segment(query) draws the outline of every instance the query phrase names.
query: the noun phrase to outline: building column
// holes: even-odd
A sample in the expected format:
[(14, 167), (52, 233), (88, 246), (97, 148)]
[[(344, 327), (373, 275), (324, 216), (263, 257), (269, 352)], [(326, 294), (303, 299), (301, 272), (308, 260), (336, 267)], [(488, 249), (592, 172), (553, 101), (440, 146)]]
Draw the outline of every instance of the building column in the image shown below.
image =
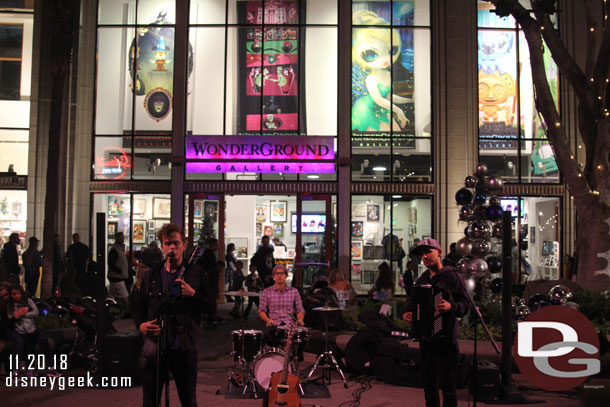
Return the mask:
[(434, 236), (446, 252), (451, 243), (463, 237), (463, 226), (459, 222), (459, 209), (454, 200), (455, 192), (464, 186), (464, 178), (474, 170), (478, 159), (478, 153), (477, 58), (476, 2), (469, 0), (458, 0), (452, 1), (434, 0), (433, 5), (432, 46), (433, 54), (432, 74), (434, 96), (433, 101), (434, 133), (433, 149), (435, 182), (434, 213)]

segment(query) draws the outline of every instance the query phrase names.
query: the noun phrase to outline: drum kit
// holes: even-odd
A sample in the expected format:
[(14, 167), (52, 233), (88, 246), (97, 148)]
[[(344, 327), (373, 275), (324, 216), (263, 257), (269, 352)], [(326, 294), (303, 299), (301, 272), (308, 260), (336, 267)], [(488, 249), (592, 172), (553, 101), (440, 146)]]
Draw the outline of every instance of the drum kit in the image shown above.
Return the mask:
[[(257, 385), (265, 391), (269, 389), (272, 375), (276, 372), (282, 371), (285, 357), (284, 349), (269, 347), (263, 348), (263, 334), (262, 330), (244, 329), (244, 319), (242, 319), (242, 328), (231, 332), (232, 338), (232, 355), (234, 359), (234, 364), (228, 374), (225, 387), (225, 393), (228, 388), (229, 382), (233, 381), (238, 387), (243, 388), (242, 397), (246, 395), (247, 390), (251, 387), (254, 398), (258, 398)], [(304, 350), (309, 340), (309, 328), (297, 326), (294, 331), (292, 338), (293, 346), (291, 350), (289, 372), (299, 375), (299, 356)], [(321, 362), (331, 362), (343, 379), (345, 387), (347, 388), (347, 382), (332, 353), (328, 348), (328, 328), (325, 317), (325, 352), (319, 355), (314, 365), (304, 381), (308, 381), (317, 367), (322, 367)], [(224, 294), (229, 296), (254, 297), (262, 295), (259, 293), (242, 291), (224, 292)], [(282, 343), (286, 342), (289, 330), (287, 326), (278, 326), (276, 334)], [(333, 311), (341, 309), (332, 307), (320, 307), (313, 311)], [(241, 304), (243, 313), (244, 300)]]

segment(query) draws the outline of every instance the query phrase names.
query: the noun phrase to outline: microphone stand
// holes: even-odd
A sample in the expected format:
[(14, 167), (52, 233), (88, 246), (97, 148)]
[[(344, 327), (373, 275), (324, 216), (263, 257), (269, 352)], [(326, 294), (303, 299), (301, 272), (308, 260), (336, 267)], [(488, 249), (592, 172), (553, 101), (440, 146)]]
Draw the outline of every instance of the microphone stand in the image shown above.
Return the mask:
[(476, 316), (474, 323), (474, 339), (473, 362), (473, 377), (472, 379), (473, 383), (472, 387), (473, 389), (472, 393), (473, 397), (473, 407), (476, 407), (477, 403), (477, 385), (476, 381), (478, 368), (477, 347), (478, 340), (477, 335), (477, 331), (478, 327), (476, 323), (480, 322), (484, 329), (490, 342), (493, 346), (497, 354), (500, 354), (500, 350), (497, 345), (487, 326), (479, 309), (474, 302), (471, 296), (466, 289), (463, 278), (458, 278), (462, 287), (467, 295), (467, 297), (469, 304), (469, 308), (473, 310)]

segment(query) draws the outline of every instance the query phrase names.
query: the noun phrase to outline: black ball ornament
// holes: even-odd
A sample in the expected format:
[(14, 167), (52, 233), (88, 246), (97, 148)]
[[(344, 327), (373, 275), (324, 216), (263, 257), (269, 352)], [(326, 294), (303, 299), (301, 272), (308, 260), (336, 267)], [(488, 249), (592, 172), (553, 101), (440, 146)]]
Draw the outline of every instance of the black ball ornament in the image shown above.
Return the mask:
[(500, 258), (499, 257), (491, 256), (486, 259), (486, 261), (489, 267), (489, 271), (492, 273), (497, 273), (501, 271), (502, 269), (502, 263)]
[(490, 252), (492, 248), (492, 245), (490, 240), (485, 238), (480, 238), (482, 239), (475, 239), (473, 242), (473, 247), (472, 251), (474, 255), (480, 256), (484, 256)]
[(466, 205), (471, 203), (472, 201), (473, 195), (471, 191), (465, 188), (462, 188), (456, 192), (455, 198), (458, 205)]
[(487, 200), (487, 196), (483, 194), (476, 194), (474, 197), (474, 202), (477, 204), (485, 204)]
[(503, 181), (501, 177), (492, 175), (488, 177), (486, 181), (487, 185), (487, 188), (491, 191), (498, 191), (502, 190), (503, 186)]
[(487, 219), (486, 214), (486, 206), (482, 205), (474, 208), (473, 213), (473, 219), (480, 220), (485, 220)]
[(503, 286), (503, 281), (501, 278), (497, 278), (493, 280), (492, 279), (490, 286), (492, 292), (494, 293), (498, 293), (502, 292)]
[(471, 206), (468, 205), (464, 206), (460, 209), (459, 217), (461, 221), (468, 221), (472, 219), (474, 214), (473, 209)]
[(476, 175), (483, 176), (487, 175), (488, 171), (488, 168), (486, 164), (484, 163), (480, 163), (476, 166), (475, 173)]
[(478, 179), (471, 175), (470, 175), (466, 177), (464, 183), (467, 188), (473, 188), (476, 186), (477, 180)]
[(498, 220), (502, 218), (502, 207), (497, 205), (491, 205), (486, 209), (485, 214), (486, 218), (491, 221), (495, 221)]

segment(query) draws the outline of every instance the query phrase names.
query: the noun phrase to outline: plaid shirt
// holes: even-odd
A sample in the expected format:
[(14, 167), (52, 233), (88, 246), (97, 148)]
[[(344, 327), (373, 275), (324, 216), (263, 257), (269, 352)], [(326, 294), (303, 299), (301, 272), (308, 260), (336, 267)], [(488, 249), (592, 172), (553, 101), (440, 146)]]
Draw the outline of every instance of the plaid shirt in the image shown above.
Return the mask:
[(292, 324), (293, 320), (288, 313), (292, 313), (305, 312), (303, 307), (301, 298), (298, 289), (288, 286), (286, 286), (284, 290), (280, 291), (274, 285), (264, 290), (260, 300), (259, 311), (265, 312), (269, 318), (270, 318), (278, 325), (282, 323), (288, 324)]

